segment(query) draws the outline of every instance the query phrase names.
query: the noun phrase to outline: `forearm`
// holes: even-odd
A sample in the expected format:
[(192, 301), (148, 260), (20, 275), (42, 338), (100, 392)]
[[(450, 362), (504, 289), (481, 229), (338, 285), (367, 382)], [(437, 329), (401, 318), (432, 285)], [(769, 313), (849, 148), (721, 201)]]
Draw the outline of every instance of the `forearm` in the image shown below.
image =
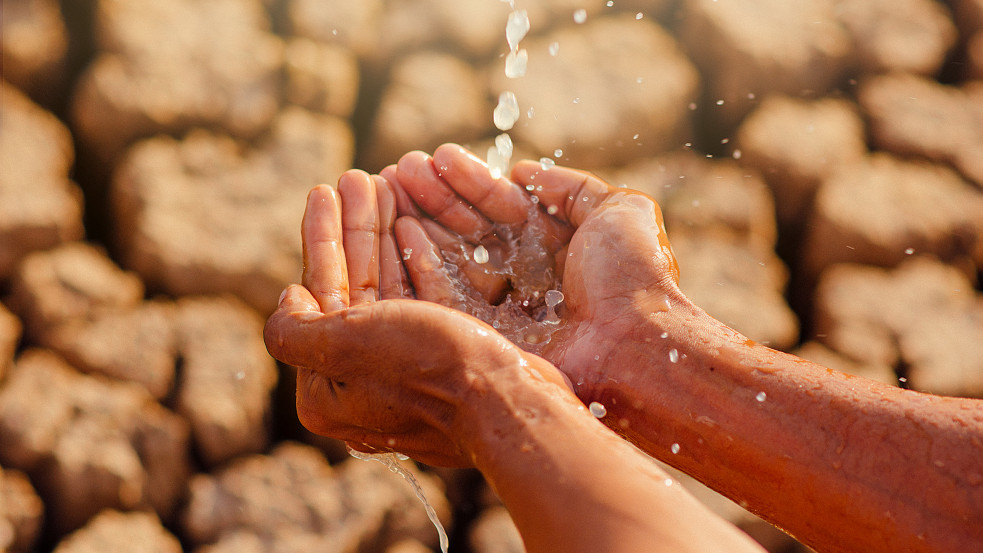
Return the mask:
[(472, 426), (476, 439), (472, 442), (475, 462), (510, 511), (530, 553), (558, 551), (575, 552), (737, 551), (761, 551), (748, 537), (704, 508), (652, 461), (595, 420), (572, 394), (554, 385), (527, 380), (502, 383), (483, 397), (481, 418)]
[[(608, 423), (652, 455), (687, 472), (821, 551), (965, 551), (983, 542), (983, 405), (979, 401), (929, 396), (846, 375), (753, 343), (686, 302), (679, 302), (664, 316), (673, 318), (672, 324), (649, 324), (640, 319), (634, 337), (612, 354), (606, 365), (623, 367), (616, 380), (600, 379), (581, 394), (603, 403), (609, 412)], [(677, 353), (653, 358), (653, 350)]]

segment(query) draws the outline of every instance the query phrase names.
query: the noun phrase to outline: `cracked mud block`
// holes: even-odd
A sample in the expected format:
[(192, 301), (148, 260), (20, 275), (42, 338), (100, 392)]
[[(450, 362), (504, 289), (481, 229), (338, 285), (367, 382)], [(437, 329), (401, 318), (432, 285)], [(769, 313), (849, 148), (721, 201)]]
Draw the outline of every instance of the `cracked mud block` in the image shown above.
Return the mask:
[[(520, 116), (511, 132), (516, 142), (525, 143), (540, 156), (551, 156), (558, 148), (564, 153), (556, 162), (582, 168), (604, 167), (660, 152), (683, 142), (690, 130), (689, 103), (696, 98), (699, 77), (673, 37), (650, 19), (637, 20), (633, 15), (622, 14), (588, 19), (582, 26), (571, 22), (547, 34), (524, 39), (520, 46), (528, 50), (530, 71), (520, 79), (506, 79), (501, 59), (488, 67), (494, 91), (513, 91), (518, 101)], [(550, 54), (550, 46), (559, 45), (555, 56)]]
[(215, 0), (204, 3), (193, 0), (148, 3), (141, 0), (102, 0), (97, 3), (95, 29), (99, 53), (79, 79), (71, 112), (80, 138), (102, 161), (111, 161), (133, 140), (160, 133), (180, 133), (198, 125), (223, 129), (237, 136), (251, 137), (268, 127), (279, 109), (279, 81), (283, 58), (282, 41), (269, 32), (269, 22), (263, 4), (257, 0)]
[(772, 93), (783, 93), (795, 96), (808, 95), (821, 95), (835, 85), (844, 74), (851, 47), (850, 36), (836, 19), (833, 3), (825, 0), (804, 0), (793, 2), (782, 0), (732, 0), (724, 2), (713, 0), (687, 0), (683, 3), (681, 36), (683, 41), (707, 80), (706, 91), (713, 104), (711, 118), (724, 128), (735, 125), (753, 106), (760, 99)]
[(21, 337), (22, 330), (22, 326), (18, 318), (12, 313), (0, 302), (0, 382), (2, 382), (7, 371), (13, 362), (15, 353)]
[(964, 78), (968, 80), (977, 79), (983, 79), (983, 0), (953, 0), (950, 4), (953, 10), (955, 23), (959, 27), (961, 38), (965, 51), (965, 66), (962, 73)]
[(735, 143), (742, 164), (760, 171), (774, 194), (778, 218), (784, 227), (800, 226), (810, 210), (814, 195), (821, 182), (840, 164), (858, 160), (867, 153), (864, 123), (854, 105), (845, 100), (830, 98), (818, 100), (805, 100), (779, 95), (766, 98), (744, 121), (737, 131)]
[(8, 304), (24, 321), (26, 338), (43, 344), (51, 330), (68, 321), (90, 321), (100, 314), (135, 307), (143, 300), (144, 288), (137, 275), (122, 270), (98, 247), (80, 242), (71, 242), (49, 251), (35, 252), (24, 259), (13, 276)]
[(96, 553), (117, 552), (138, 553), (183, 553), (179, 540), (165, 528), (155, 514), (146, 512), (123, 512), (107, 510), (100, 513), (85, 526), (62, 540), (53, 553)]
[(289, 102), (314, 112), (346, 118), (351, 116), (354, 111), (358, 97), (359, 87), (359, 73), (358, 60), (350, 50), (339, 45), (320, 43), (306, 38), (297, 38), (287, 41), (285, 53), (286, 97)]
[[(182, 526), (196, 553), (211, 553), (267, 551), (276, 543), (276, 550), (285, 553), (301, 553), (314, 550), (329, 553), (353, 553), (364, 548), (379, 548), (406, 538), (412, 538), (432, 546), (436, 544), (436, 532), (426, 517), (423, 507), (408, 484), (379, 463), (349, 459), (333, 468), (315, 448), (287, 442), (278, 446), (271, 454), (242, 457), (213, 475), (200, 474), (191, 481), (189, 502), (182, 518)], [(412, 469), (442, 521), (448, 522), (449, 507), (433, 477)]]
[(98, 248), (81, 243), (69, 243), (50, 251), (33, 253), (26, 258), (14, 275), (10, 301), (26, 322), (29, 342), (54, 350), (76, 368), (88, 373), (96, 373), (141, 384), (157, 399), (165, 397), (173, 384), (177, 352), (172, 321), (172, 308), (167, 302), (143, 302), (143, 287), (136, 275), (121, 270)]
[(468, 541), (472, 551), (476, 553), (525, 553), (524, 543), (508, 511), (502, 506), (492, 506), (483, 511), (472, 524), (468, 534)]
[(892, 74), (872, 78), (862, 83), (858, 98), (870, 121), (870, 131), (874, 146), (904, 156), (917, 156), (951, 165), (979, 186), (983, 188), (983, 83), (971, 82), (959, 87), (940, 84), (934, 81), (912, 75)]
[[(0, 81), (0, 245), (0, 281), (5, 280), (23, 256), (32, 251), (53, 247), (63, 242), (80, 239), (84, 233), (82, 222), (82, 194), (68, 176), (74, 160), (72, 139), (67, 128), (50, 113), (35, 104), (10, 84)], [(6, 3), (3, 16), (6, 20)]]
[(27, 476), (22, 471), (0, 468), (0, 551), (7, 553), (27, 553), (34, 550), (34, 545), (39, 535), (44, 514), (44, 506)]
[(369, 55), (373, 63), (379, 63), (396, 56), (401, 52), (431, 48), (453, 51), (463, 59), (487, 58), (506, 44), (504, 28), (510, 9), (507, 4), (482, 0), (406, 0), (397, 2), (388, 2), (379, 19), (378, 43)]
[(971, 257), (979, 266), (983, 249), (983, 194), (947, 167), (918, 161), (906, 161), (878, 152), (856, 163), (841, 166), (823, 183), (817, 193), (804, 248), (804, 268), (808, 276), (815, 276), (826, 266), (839, 262), (856, 262), (884, 266), (896, 265), (914, 253), (929, 253), (954, 262), (964, 262)]
[(480, 73), (465, 62), (451, 55), (434, 52), (425, 52), (412, 55), (400, 61), (393, 67), (388, 85), (384, 91), (372, 124), (367, 156), (374, 167), (380, 168), (397, 161), (404, 152), (416, 149), (431, 152), (441, 143), (449, 141), (466, 141), (478, 138), (489, 125), (493, 106), (488, 100), (487, 91)]
[(57, 0), (11, 0), (3, 3), (3, 16), (0, 20), (0, 39), (2, 46), (3, 79), (44, 101), (51, 99), (51, 87), (58, 82), (63, 72), (68, 44), (68, 34)]
[(294, 35), (326, 43), (338, 43), (350, 48), (360, 57), (371, 56), (376, 49), (380, 19), (385, 10), (384, 0), (362, 0), (355, 2), (348, 0), (287, 0), (287, 15), (290, 31)]
[(630, 164), (622, 169), (607, 172), (608, 182), (618, 186), (626, 186), (649, 194), (660, 203), (667, 227), (671, 231), (684, 231), (688, 234), (711, 234), (732, 236), (740, 241), (766, 248), (773, 248), (777, 237), (773, 200), (767, 187), (756, 172), (739, 166), (731, 161), (709, 161), (687, 151)]
[(853, 44), (851, 56), (861, 74), (873, 74), (895, 71), (934, 76), (939, 72), (957, 39), (957, 31), (948, 8), (941, 2), (934, 0), (836, 0), (835, 5), (838, 19), (851, 35)]
[(267, 354), (263, 339), (263, 320), (255, 311), (235, 298), (180, 298), (174, 322), (182, 366), (176, 400), (176, 410), (189, 421), (197, 451), (204, 462), (210, 466), (218, 465), (240, 454), (258, 452), (268, 444), (271, 393), (277, 382), (276, 362)]
[(686, 231), (670, 232), (672, 247), (680, 269), (680, 288), (684, 294), (713, 317), (755, 341), (776, 349), (786, 349), (797, 342), (799, 327), (797, 317), (788, 305), (783, 295), (788, 275), (786, 267), (772, 250), (741, 242), (731, 237), (708, 235), (691, 235)]
[(978, 339), (983, 333), (983, 295), (974, 291), (972, 282), (959, 270), (928, 258), (914, 258), (894, 269), (848, 264), (833, 266), (823, 273), (816, 292), (816, 333), (827, 346), (855, 362), (875, 366), (889, 366), (897, 369), (912, 389), (944, 395), (983, 397), (983, 343)]
[(134, 145), (115, 174), (112, 191), (124, 266), (138, 272), (151, 290), (162, 290), (174, 295), (234, 293), (265, 314), (272, 311), (285, 284), (298, 281), (301, 268), (301, 245), (297, 236), (307, 193), (317, 183), (334, 183), (344, 170), (351, 167), (353, 147), (352, 131), (343, 120), (293, 107), (281, 112), (268, 136), (254, 149), (225, 136), (197, 130), (180, 141), (162, 136)]
[(141, 386), (81, 375), (53, 353), (43, 350), (29, 350), (20, 357), (0, 390), (0, 463), (27, 472), (46, 501), (53, 530), (58, 534), (75, 529), (104, 508), (139, 509), (152, 508), (164, 518), (169, 516), (184, 492), (188, 473), (188, 430), (185, 421), (159, 405)]

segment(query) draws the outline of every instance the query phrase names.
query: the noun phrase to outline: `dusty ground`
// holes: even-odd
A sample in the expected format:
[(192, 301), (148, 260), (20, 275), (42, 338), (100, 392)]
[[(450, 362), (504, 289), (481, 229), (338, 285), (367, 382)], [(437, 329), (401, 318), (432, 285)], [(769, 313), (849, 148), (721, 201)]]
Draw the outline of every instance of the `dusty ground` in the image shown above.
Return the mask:
[[(306, 190), (354, 166), (376, 172), (405, 152), (455, 140), (483, 154), (497, 134), (491, 115), (500, 91), (515, 91), (522, 114), (511, 134), (519, 157), (548, 157), (652, 194), (663, 206), (686, 293), (715, 316), (756, 340), (838, 369), (931, 393), (983, 397), (983, 116), (983, 3), (979, 0), (515, 0), (530, 16), (528, 75), (517, 80), (504, 77), (506, 4), (497, 0), (5, 0), (3, 4), (3, 77), (0, 111), (0, 551), (123, 551), (411, 553), (436, 550), (436, 535), (408, 487), (380, 465), (349, 460), (337, 443), (304, 432), (292, 408), (292, 371), (267, 356), (259, 332), (283, 285), (300, 275), (299, 225)], [(423, 469), (417, 473), (452, 533), (452, 551), (484, 553), (522, 551), (511, 521), (475, 472)], [(798, 551), (796, 542), (718, 495), (687, 481), (702, 499), (774, 551)]]

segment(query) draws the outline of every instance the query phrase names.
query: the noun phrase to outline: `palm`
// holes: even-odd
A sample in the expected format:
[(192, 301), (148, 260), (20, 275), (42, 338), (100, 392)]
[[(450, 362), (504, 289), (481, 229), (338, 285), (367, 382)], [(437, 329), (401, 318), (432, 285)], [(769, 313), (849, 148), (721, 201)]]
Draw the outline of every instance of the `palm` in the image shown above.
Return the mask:
[[(429, 247), (440, 251), (447, 263), (435, 268), (446, 273), (435, 288), (413, 278), (418, 297), (461, 309), (493, 325), (516, 344), (551, 361), (576, 381), (630, 330), (625, 310), (629, 308), (655, 312), (667, 309), (667, 295), (675, 289), (676, 271), (656, 203), (644, 195), (614, 189), (587, 174), (557, 167), (546, 171), (530, 161), (518, 164), (512, 174), (514, 182), (492, 179), (480, 161), (455, 146), (442, 146), (432, 160), (419, 153), (405, 156), (392, 178), (434, 219), (423, 223), (432, 241)], [(474, 251), (479, 246), (489, 253), (487, 262), (476, 263)], [(412, 259), (407, 261), (411, 275), (418, 272)], [(554, 307), (559, 290), (562, 294), (563, 302)]]

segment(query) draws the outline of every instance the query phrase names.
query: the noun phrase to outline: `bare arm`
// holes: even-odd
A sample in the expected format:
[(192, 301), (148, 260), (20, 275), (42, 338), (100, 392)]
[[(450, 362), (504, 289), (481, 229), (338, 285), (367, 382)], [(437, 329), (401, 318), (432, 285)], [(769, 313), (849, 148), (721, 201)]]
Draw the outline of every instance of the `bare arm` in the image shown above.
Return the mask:
[[(821, 551), (969, 551), (983, 544), (983, 403), (976, 400), (940, 397), (908, 391), (837, 372), (754, 343), (716, 321), (688, 302), (679, 300), (658, 325), (640, 316), (630, 344), (609, 353), (606, 366), (623, 367), (616, 375), (595, 373), (577, 391), (582, 398), (607, 405), (610, 424), (652, 455), (678, 467)], [(641, 346), (653, 342), (661, 344), (658, 348)]]
[[(656, 203), (644, 196), (611, 187), (590, 174), (559, 167), (544, 170), (536, 163), (522, 162), (513, 169), (512, 180), (491, 180), (475, 158), (455, 146), (441, 146), (433, 157), (442, 170), (437, 178), (425, 171), (426, 159), (417, 154), (402, 160), (394, 177), (411, 198), (451, 195), (503, 226), (533, 203), (553, 216), (549, 227), (528, 216), (518, 226), (541, 225), (542, 248), (562, 255), (557, 271), (565, 298), (562, 326), (539, 351), (569, 377), (583, 402), (598, 401), (608, 408), (604, 422), (652, 455), (686, 471), (820, 551), (938, 551), (971, 550), (983, 541), (983, 402), (918, 394), (851, 377), (754, 343), (708, 316), (679, 292), (676, 267)], [(467, 237), (470, 224), (437, 212), (424, 203), (421, 208), (445, 227)], [(566, 224), (575, 230), (565, 248), (551, 243), (564, 235), (554, 224)], [(511, 335), (513, 342), (522, 343), (522, 335)], [(530, 191), (523, 201), (517, 192)]]

